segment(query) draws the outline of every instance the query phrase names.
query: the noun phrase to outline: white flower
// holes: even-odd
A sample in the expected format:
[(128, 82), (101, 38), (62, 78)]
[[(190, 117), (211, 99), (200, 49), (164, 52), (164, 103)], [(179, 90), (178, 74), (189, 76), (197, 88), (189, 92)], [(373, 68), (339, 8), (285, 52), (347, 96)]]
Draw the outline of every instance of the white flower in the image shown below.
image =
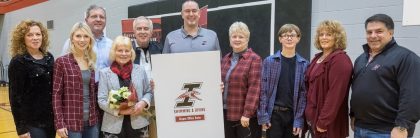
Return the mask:
[(113, 109), (119, 109), (119, 105), (111, 104), (110, 103), (110, 108)]
[(128, 89), (128, 87), (121, 87), (118, 91), (121, 96), (124, 92), (126, 92), (130, 91)]
[(111, 90), (109, 93), (108, 98), (108, 102), (111, 103), (116, 103), (118, 100), (114, 98), (114, 95), (118, 95), (118, 91), (114, 90)]
[(131, 92), (127, 91), (125, 92), (123, 92), (122, 95), (123, 98), (126, 99), (131, 95)]

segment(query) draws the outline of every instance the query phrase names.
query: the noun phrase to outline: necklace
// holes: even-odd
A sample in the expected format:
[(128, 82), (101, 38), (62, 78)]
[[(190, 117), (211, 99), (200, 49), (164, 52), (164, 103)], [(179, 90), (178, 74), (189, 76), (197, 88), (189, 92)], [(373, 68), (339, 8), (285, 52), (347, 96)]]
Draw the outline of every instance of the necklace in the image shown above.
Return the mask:
[(318, 57), (317, 63), (321, 63), (326, 57), (328, 57), (329, 54), (325, 55), (322, 55), (319, 59)]

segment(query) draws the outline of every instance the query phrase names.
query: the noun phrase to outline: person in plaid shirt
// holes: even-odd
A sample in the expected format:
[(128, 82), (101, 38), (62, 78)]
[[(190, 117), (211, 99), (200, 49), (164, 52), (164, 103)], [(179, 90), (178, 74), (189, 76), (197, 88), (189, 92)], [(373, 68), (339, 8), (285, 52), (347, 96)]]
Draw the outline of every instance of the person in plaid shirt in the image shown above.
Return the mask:
[(229, 29), (230, 44), (233, 51), (224, 56), (221, 63), (222, 79), (224, 84), (223, 103), (224, 113), (225, 137), (232, 138), (257, 137), (260, 129), (258, 126), (256, 118), (256, 111), (259, 103), (261, 70), (261, 57), (259, 56), (248, 47), (250, 33), (247, 25), (242, 22), (234, 22)]
[(95, 40), (89, 26), (84, 23), (78, 22), (72, 27), (70, 38), (71, 40), (70, 53), (60, 57), (56, 61), (54, 66), (53, 81), (53, 97), (52, 95), (55, 127), (59, 136), (61, 137), (78, 138), (86, 137), (91, 138), (97, 138), (99, 134), (98, 124), (99, 108), (97, 102), (97, 93), (95, 83), (95, 66), (96, 56), (93, 50)]
[(263, 131), (267, 130), (267, 136), (270, 138), (288, 138), (297, 137), (301, 134), (304, 123), (304, 112), (306, 104), (306, 92), (304, 80), (304, 74), (309, 63), (309, 62), (296, 52), (296, 47), (301, 37), (300, 29), (295, 24), (285, 24), (278, 30), (278, 39), (282, 46), (281, 51), (277, 51), (275, 54), (268, 57), (263, 61), (262, 78), (262, 84), (260, 100), (260, 105), (258, 111), (258, 121), (262, 126)]

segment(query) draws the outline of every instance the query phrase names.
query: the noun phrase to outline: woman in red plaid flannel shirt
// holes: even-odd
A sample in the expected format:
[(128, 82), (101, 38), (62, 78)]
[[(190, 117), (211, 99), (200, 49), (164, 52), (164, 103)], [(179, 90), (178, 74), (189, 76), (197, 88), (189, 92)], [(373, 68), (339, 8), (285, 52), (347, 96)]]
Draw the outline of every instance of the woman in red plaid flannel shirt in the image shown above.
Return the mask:
[(57, 133), (60, 137), (79, 138), (85, 137), (90, 138), (97, 138), (99, 134), (98, 122), (99, 108), (97, 105), (97, 93), (95, 83), (95, 66), (96, 56), (93, 50), (95, 40), (89, 26), (84, 23), (78, 22), (72, 27), (70, 38), (71, 42), (70, 47), (70, 53), (60, 57), (56, 61), (54, 66), (53, 85), (53, 105), (55, 128), (57, 129)]
[(222, 77), (224, 85), (223, 101), (225, 129), (225, 137), (230, 138), (258, 137), (260, 130), (256, 118), (256, 111), (258, 106), (260, 91), (261, 65), (262, 61), (260, 57), (248, 47), (250, 33), (247, 25), (242, 22), (234, 22), (229, 29), (230, 46), (232, 47), (232, 51), (223, 57), (221, 65)]

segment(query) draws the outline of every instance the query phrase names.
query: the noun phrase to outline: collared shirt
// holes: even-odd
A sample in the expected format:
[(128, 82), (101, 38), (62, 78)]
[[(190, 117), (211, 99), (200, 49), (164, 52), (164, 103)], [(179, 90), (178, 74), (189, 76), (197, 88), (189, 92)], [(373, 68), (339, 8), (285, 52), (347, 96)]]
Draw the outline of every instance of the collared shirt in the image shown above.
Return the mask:
[[(112, 40), (105, 36), (101, 36), (100, 38), (96, 39), (95, 38), (95, 43), (93, 49), (93, 50), (96, 54), (96, 62), (95, 79), (96, 83), (99, 79), (99, 70), (110, 66), (111, 64), (109, 57), (110, 50), (112, 46)], [(69, 53), (70, 41), (68, 38), (64, 44), (63, 49), (61, 55), (63, 56)]]
[(368, 63), (370, 47), (367, 44), (363, 45), (364, 52), (355, 60), (352, 85), (352, 91), (350, 103), (351, 110), (351, 116), (356, 118), (355, 127), (368, 128), (375, 131), (386, 131), (390, 132), (395, 126), (400, 126), (408, 129), (408, 138), (412, 136), (415, 129), (416, 123), (420, 118), (420, 109), (417, 102), (420, 98), (420, 85), (417, 84), (420, 82), (420, 59), (417, 54), (402, 46), (400, 46), (393, 37), (392, 40), (382, 49), (381, 53), (378, 54)]
[(209, 51), (213, 51), (220, 50), (219, 41), (217, 35), (214, 31), (200, 27), (198, 30), (197, 35), (195, 36), (188, 35), (183, 28), (181, 28), (176, 30), (169, 33), (166, 37), (163, 50), (163, 53), (179, 53), (190, 52)]
[(140, 48), (137, 42), (138, 41), (134, 41), (135, 46), (136, 58), (134, 62), (136, 64), (138, 64), (144, 67), (147, 77), (149, 80), (152, 79), (151, 72), (151, 62), (150, 51), (148, 50), (145, 51), (143, 48)]
[[(279, 51), (275, 54), (270, 56), (265, 59), (263, 63), (262, 76), (262, 84), (260, 100), (260, 106), (258, 110), (258, 120), (259, 124), (264, 124), (270, 122), (273, 109), (276, 97), (278, 84), (281, 71), (281, 52)], [(298, 54), (296, 52), (296, 61), (295, 78), (293, 92), (293, 105), (294, 119), (293, 126), (299, 128), (303, 128), (304, 121), (303, 117), (306, 104), (306, 90), (304, 82), (304, 74), (308, 66), (309, 62)]]
[[(252, 51), (252, 49), (248, 49), (245, 53), (243, 53), (236, 66), (231, 73), (228, 81), (223, 80), (223, 83), (229, 85), (227, 99), (227, 111), (226, 116), (227, 120), (234, 121), (238, 121), (242, 116), (250, 118), (255, 116), (256, 111), (258, 106), (260, 93), (261, 71), (261, 58), (257, 54)], [(232, 53), (229, 53), (223, 57), (221, 65), (222, 78), (225, 78), (230, 67), (231, 63)]]
[[(232, 72), (232, 71), (236, 66), (241, 55), (242, 54), (237, 53), (233, 53), (233, 57), (231, 59), (231, 65), (225, 77), (225, 82), (228, 82), (229, 80), (230, 75)], [(227, 106), (227, 97), (229, 90), (228, 92), (229, 84), (230, 83), (226, 83), (224, 84), (225, 88), (224, 86), (223, 101), (223, 108), (225, 109), (227, 108), (226, 104)]]
[[(84, 126), (83, 122), (83, 84), (81, 71), (77, 63), (72, 54), (67, 54), (57, 59), (54, 65), (53, 82), (53, 96), (52, 96), (54, 116), (55, 128), (57, 129), (66, 128), (71, 131), (82, 131)], [(96, 125), (98, 121), (99, 111), (97, 101), (97, 93), (94, 78), (94, 73), (92, 70), (89, 87), (89, 101), (90, 105), (89, 108), (90, 115), (89, 113), (88, 125), (91, 126)]]

